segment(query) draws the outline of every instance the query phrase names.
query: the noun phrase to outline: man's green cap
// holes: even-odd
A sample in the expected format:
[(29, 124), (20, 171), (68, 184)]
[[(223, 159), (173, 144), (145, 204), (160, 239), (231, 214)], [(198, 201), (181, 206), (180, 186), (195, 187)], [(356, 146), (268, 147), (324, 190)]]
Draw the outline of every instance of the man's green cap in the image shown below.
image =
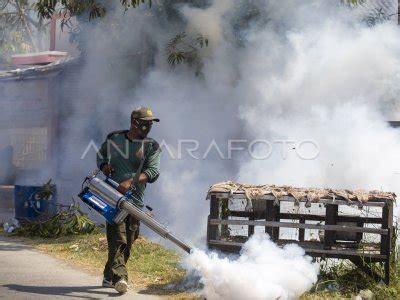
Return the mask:
[(159, 122), (161, 120), (159, 119), (154, 117), (152, 112), (150, 108), (144, 107), (140, 107), (131, 112), (131, 119), (138, 119), (142, 120)]

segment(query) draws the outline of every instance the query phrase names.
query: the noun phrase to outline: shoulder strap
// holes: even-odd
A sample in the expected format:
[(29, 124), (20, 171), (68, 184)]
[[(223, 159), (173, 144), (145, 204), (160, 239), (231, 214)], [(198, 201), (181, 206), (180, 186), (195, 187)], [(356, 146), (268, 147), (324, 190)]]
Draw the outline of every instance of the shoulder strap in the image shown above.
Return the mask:
[(148, 139), (144, 139), (142, 144), (143, 150), (142, 150), (143, 152), (138, 169), (137, 170), (134, 178), (132, 184), (133, 189), (135, 185), (138, 182), (139, 178), (140, 175), (144, 164), (145, 158), (146, 160), (146, 153), (149, 151), (145, 151), (148, 149), (144, 149), (150, 147), (145, 145), (150, 145), (152, 140)]

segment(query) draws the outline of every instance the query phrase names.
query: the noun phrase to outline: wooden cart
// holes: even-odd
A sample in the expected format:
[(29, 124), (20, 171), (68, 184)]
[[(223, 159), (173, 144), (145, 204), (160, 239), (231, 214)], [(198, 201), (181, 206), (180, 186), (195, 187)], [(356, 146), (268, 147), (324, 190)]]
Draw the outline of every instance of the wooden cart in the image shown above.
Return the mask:
[[(390, 275), (390, 262), (393, 257), (394, 250), (393, 231), (393, 204), (396, 196), (392, 193), (321, 189), (303, 189), (290, 187), (241, 185), (231, 182), (226, 182), (211, 187), (208, 196), (210, 203), (210, 214), (208, 220), (207, 240), (209, 248), (229, 252), (239, 252), (244, 242), (257, 230), (265, 231), (276, 244), (282, 245), (294, 243), (303, 248), (307, 254), (313, 257), (347, 259), (378, 281), (382, 279), (388, 284)], [(370, 263), (384, 263), (384, 275), (377, 274), (370, 267)], [(285, 231), (292, 230), (291, 237), (285, 237)]]

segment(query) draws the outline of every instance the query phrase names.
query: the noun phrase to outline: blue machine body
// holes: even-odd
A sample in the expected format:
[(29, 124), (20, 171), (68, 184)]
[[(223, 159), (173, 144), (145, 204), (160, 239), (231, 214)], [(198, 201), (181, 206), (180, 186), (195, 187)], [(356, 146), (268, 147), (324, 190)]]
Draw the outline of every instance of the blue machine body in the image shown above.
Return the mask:
[(85, 188), (79, 196), (85, 204), (86, 204), (91, 208), (101, 215), (106, 219), (107, 223), (111, 224), (115, 223), (113, 221), (114, 217), (118, 214), (120, 210), (117, 208), (115, 208), (108, 204), (102, 199), (97, 195), (93, 194), (92, 192)]
[(109, 224), (120, 224), (125, 221), (128, 216), (133, 217), (147, 226), (152, 230), (161, 236), (171, 241), (190, 254), (193, 249), (171, 233), (165, 226), (154, 220), (152, 216), (142, 211), (142, 209), (128, 200), (132, 195), (130, 190), (123, 196), (118, 190), (118, 183), (108, 178), (104, 181), (101, 179), (96, 177), (99, 172), (97, 170), (92, 176), (85, 179), (82, 185), (83, 189), (79, 195), (79, 196), (86, 205), (104, 217)]

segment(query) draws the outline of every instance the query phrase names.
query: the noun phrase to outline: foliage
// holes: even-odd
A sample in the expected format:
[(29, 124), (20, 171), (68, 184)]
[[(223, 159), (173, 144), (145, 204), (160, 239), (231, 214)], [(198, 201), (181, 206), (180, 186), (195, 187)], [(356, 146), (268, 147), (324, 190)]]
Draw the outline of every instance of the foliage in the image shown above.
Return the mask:
[[(349, 298), (363, 291), (371, 291), (377, 299), (399, 299), (400, 291), (400, 283), (398, 280), (400, 273), (400, 264), (397, 258), (397, 248), (391, 253), (390, 272), (390, 284), (388, 285), (381, 282), (377, 282), (349, 261), (345, 260), (337, 260), (329, 259), (320, 261), (320, 272), (318, 281), (311, 290), (302, 296), (301, 299), (338, 299)], [(363, 263), (368, 265), (374, 272), (382, 277), (384, 273), (383, 266), (379, 264), (367, 263), (365, 260)], [(392, 233), (392, 241), (393, 245), (397, 245), (398, 229), (398, 224), (395, 222)]]
[(18, 53), (26, 53), (31, 51), (32, 47), (31, 43), (30, 43), (25, 39), (22, 31), (11, 31), (6, 34), (2, 34), (0, 41), (0, 68), (9, 68), (11, 64), (11, 55)]
[(341, 0), (342, 3), (355, 6), (356, 5), (357, 5), (361, 4), (365, 2), (365, 0)]
[(196, 71), (196, 75), (201, 75), (201, 69), (203, 65), (202, 61), (199, 54), (200, 49), (208, 46), (209, 42), (207, 38), (199, 34), (195, 37), (188, 37), (186, 33), (182, 32), (170, 40), (166, 47), (167, 59), (170, 66), (174, 66), (182, 63), (186, 63), (190, 66), (194, 67)]
[(28, 0), (0, 0), (0, 64), (6, 67), (10, 65), (10, 58), (12, 54), (19, 53), (25, 53), (31, 51), (36, 51), (40, 48), (42, 40), (41, 37), (45, 32), (47, 24), (43, 23), (43, 18), (33, 18), (34, 9)]
[(22, 222), (22, 226), (18, 228), (12, 233), (13, 235), (28, 236), (39, 236), (45, 238), (52, 238), (65, 235), (71, 235), (97, 233), (100, 229), (88, 216), (80, 211), (78, 204), (74, 203), (72, 205), (64, 207), (59, 213), (51, 217), (44, 215), (37, 219), (38, 220)]
[[(130, 7), (135, 8), (139, 6), (140, 4), (145, 3), (145, 0), (134, 0), (128, 1), (124, 0), (120, 0), (121, 4), (126, 8), (124, 9), (129, 9)], [(152, 0), (147, 0), (149, 7), (153, 6), (152, 5)]]
[(87, 11), (90, 19), (101, 17), (105, 15), (106, 10), (103, 4), (100, 3), (93, 0), (77, 1), (55, 0), (38, 0), (34, 5), (38, 15), (49, 20), (53, 14), (57, 14), (65, 18), (69, 18), (70, 16), (74, 16), (79, 15)]
[[(314, 286), (311, 291), (303, 295), (300, 299), (338, 299), (349, 298), (362, 292), (367, 290), (372, 291), (376, 298), (377, 299), (396, 299), (400, 294), (400, 286), (395, 278), (399, 271), (399, 264), (392, 265), (391, 284), (388, 286), (383, 283), (379, 283), (375, 281), (358, 268), (347, 261), (342, 260), (338, 261), (330, 260), (326, 260), (321, 263), (321, 269), (318, 282)], [(376, 265), (372, 266), (375, 272), (380, 273), (382, 272), (381, 266)]]
[(36, 193), (36, 195), (39, 199), (43, 199), (48, 200), (54, 195), (55, 191), (55, 186), (56, 185), (52, 184), (52, 179), (48, 179), (50, 180), (42, 186), (40, 190)]
[[(104, 2), (92, 0), (77, 1), (65, 0), (38, 0), (34, 6), (39, 16), (49, 19), (55, 13), (56, 13), (66, 18), (70, 16), (75, 16), (87, 13), (89, 17), (89, 20), (105, 16), (106, 12), (106, 6), (103, 4)], [(126, 9), (138, 7), (141, 4), (147, 2), (150, 8), (152, 3), (151, 0), (133, 0), (129, 1), (125, 0), (120, 0), (121, 5)]]

